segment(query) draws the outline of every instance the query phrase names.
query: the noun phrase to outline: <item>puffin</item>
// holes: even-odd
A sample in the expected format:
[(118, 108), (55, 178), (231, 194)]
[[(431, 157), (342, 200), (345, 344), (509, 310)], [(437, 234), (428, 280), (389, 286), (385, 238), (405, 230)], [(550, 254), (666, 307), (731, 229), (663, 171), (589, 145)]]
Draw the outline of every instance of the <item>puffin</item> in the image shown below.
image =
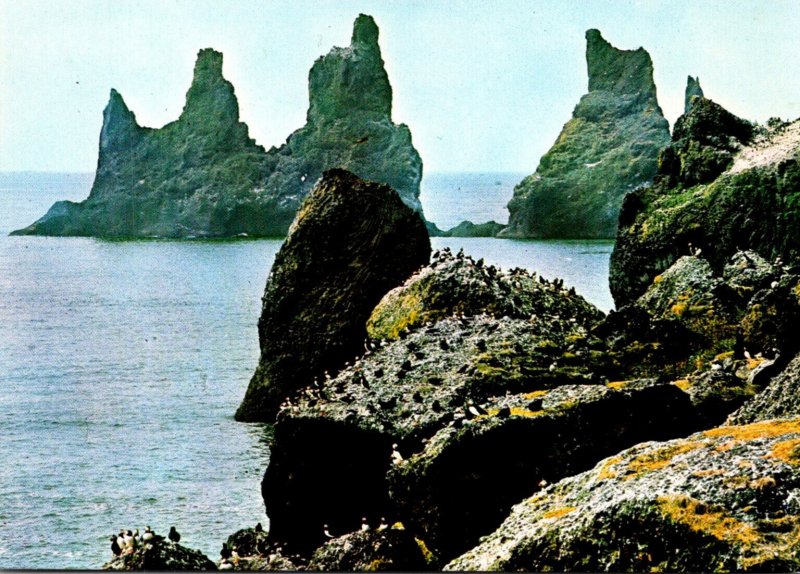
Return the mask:
[(222, 548), (220, 551), (220, 555), (223, 560), (224, 561), (230, 558), (231, 556), (231, 550), (225, 542), (222, 543)]
[(115, 556), (119, 556), (122, 552), (120, 547), (117, 541), (117, 536), (113, 534), (110, 538), (111, 544), (111, 549), (112, 551)]
[(259, 522), (258, 522), (255, 527), (255, 531), (259, 533), (263, 532), (263, 528), (261, 523)]
[(168, 536), (169, 540), (173, 542), (174, 543), (176, 543), (180, 541), (181, 536), (174, 526), (171, 526)]
[(470, 399), (467, 404), (467, 410), (468, 414), (474, 417), (487, 414), (487, 411), (481, 407), (477, 405)]
[(326, 538), (334, 538), (334, 536), (330, 533), (329, 528), (327, 524), (324, 524), (323, 527), (323, 533)]
[(223, 558), (220, 563), (219, 566), (219, 570), (231, 570), (235, 567), (226, 559), (228, 558)]
[(369, 525), (366, 517), (362, 517), (361, 522), (361, 526), (360, 528), (362, 532), (365, 532), (370, 530), (370, 526)]
[(380, 523), (376, 530), (381, 531), (388, 529), (388, 524), (385, 517), (380, 518)]
[(154, 535), (153, 531), (149, 525), (147, 525), (145, 531), (142, 536), (142, 541), (144, 542), (148, 542), (153, 541)]
[(392, 446), (391, 460), (394, 465), (398, 465), (405, 460), (399, 452), (397, 443), (394, 443)]

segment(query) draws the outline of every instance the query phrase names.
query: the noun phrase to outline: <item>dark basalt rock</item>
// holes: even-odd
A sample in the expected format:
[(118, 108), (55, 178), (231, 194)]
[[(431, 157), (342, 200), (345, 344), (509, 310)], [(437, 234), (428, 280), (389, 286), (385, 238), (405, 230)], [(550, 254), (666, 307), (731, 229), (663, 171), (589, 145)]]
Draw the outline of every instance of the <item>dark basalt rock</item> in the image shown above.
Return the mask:
[(391, 185), (409, 207), (421, 213), (419, 198), (422, 164), (407, 126), (391, 123), (392, 92), (378, 46), (378, 29), (372, 17), (361, 15), (355, 21), (352, 44), (346, 48), (336, 48), (315, 63), (309, 75), (310, 105), (305, 126), (292, 134), (283, 146), (266, 151), (249, 137), (247, 125), (239, 121), (239, 110), (233, 87), (222, 75), (222, 54), (210, 49), (200, 50), (183, 111), (179, 119), (159, 129), (140, 128), (119, 94), (112, 89), (100, 136), (97, 172), (89, 198), (82, 203), (58, 202), (35, 224), (13, 233), (20, 235), (89, 235), (111, 237), (179, 237), (284, 236), (301, 202), (325, 170), (344, 167), (362, 177)]
[[(600, 458), (643, 440), (679, 436), (720, 423), (751, 394), (746, 360), (729, 358), (718, 376), (712, 363), (700, 371), (681, 354), (674, 373), (691, 373), (687, 378), (670, 378), (664, 364), (654, 361), (649, 367), (659, 378), (624, 380), (610, 378), (627, 372), (626, 355), (591, 333), (602, 314), (575, 295), (520, 272), (493, 271), (467, 256), (440, 252), (431, 264), (378, 306), (396, 309), (381, 324), (389, 340), (367, 342), (364, 355), (331, 379), (295, 393), (278, 414), (270, 461), (261, 488), (271, 521), (271, 541), (307, 555), (324, 542), (324, 523), (335, 533), (357, 530), (362, 518), (399, 520), (445, 561), (462, 552), (501, 522), (513, 503), (535, 491), (540, 480), (554, 481), (590, 467)], [(404, 461), (393, 465), (392, 444), (397, 444)], [(444, 295), (463, 292), (466, 308)], [(411, 306), (386, 303), (413, 299), (418, 303)], [(515, 299), (521, 302), (514, 310), (502, 306)], [(681, 284), (677, 277), (663, 286)], [(479, 414), (470, 413), (470, 400)], [(317, 488), (324, 475), (325, 489)], [(461, 316), (465, 310), (479, 315)]]
[(745, 426), (724, 426), (665, 443), (643, 443), (598, 463), (593, 469), (553, 485), (516, 505), (501, 526), (474, 548), (447, 565), (444, 570), (569, 571), (795, 571), (800, 565), (795, 543), (800, 531), (800, 475), (797, 446), (800, 442), (800, 421), (796, 419), (766, 421)]
[(430, 255), (430, 243), (421, 217), (402, 203), (398, 195), (388, 186), (365, 181), (344, 170), (327, 171), (299, 210), (285, 242), (276, 257), (265, 290), (259, 328), (261, 359), (235, 418), (244, 421), (271, 421), (281, 402), (294, 391), (339, 370), (362, 351), (366, 334), (365, 323), (375, 305), (385, 293), (427, 262)]
[(216, 565), (200, 552), (169, 541), (165, 540), (151, 543), (140, 543), (133, 553), (116, 556), (109, 562), (103, 565), (103, 570), (144, 571), (193, 571), (216, 570)]
[(638, 190), (626, 198), (617, 239), (611, 258), (610, 275), (611, 292), (618, 307), (635, 300), (657, 276), (682, 256), (700, 249), (716, 273), (720, 273), (730, 257), (740, 250), (755, 251), (767, 260), (782, 259), (783, 263), (796, 264), (800, 259), (800, 241), (795, 231), (798, 225), (798, 212), (793, 208), (800, 188), (800, 170), (797, 159), (800, 148), (800, 122), (773, 129), (755, 128), (707, 99), (696, 98), (691, 110), (676, 123), (673, 144), (662, 153), (659, 178), (652, 186)]
[(356, 532), (332, 539), (316, 550), (306, 570), (313, 571), (340, 572), (352, 571), (357, 572), (392, 571), (421, 572), (431, 569), (424, 553), (424, 543), (415, 539), (407, 530), (389, 529), (381, 531)]
[(510, 214), (508, 227), (499, 234), (505, 237), (563, 238), (608, 238), (614, 236), (623, 196), (635, 188), (652, 180), (656, 173), (658, 153), (669, 141), (669, 127), (657, 102), (652, 62), (647, 52), (643, 48), (633, 51), (618, 50), (605, 41), (597, 29), (586, 32), (587, 46), (586, 52), (590, 91), (582, 97), (552, 148), (542, 157), (535, 173), (518, 184), (508, 207)]
[(800, 416), (800, 372), (800, 356), (795, 356), (781, 372), (779, 366), (786, 361), (767, 361), (765, 366), (770, 367), (769, 375), (773, 376), (768, 385), (752, 399), (730, 416), (728, 420), (729, 424), (744, 424), (778, 418), (783, 418)]

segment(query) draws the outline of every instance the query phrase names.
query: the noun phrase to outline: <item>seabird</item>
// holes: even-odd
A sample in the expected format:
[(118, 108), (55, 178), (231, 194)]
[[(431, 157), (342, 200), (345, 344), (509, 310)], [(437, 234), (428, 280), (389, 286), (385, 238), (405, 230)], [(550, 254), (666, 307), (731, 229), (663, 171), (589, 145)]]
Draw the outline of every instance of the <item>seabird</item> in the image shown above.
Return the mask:
[(547, 487), (548, 486), (548, 482), (547, 480), (543, 478), (538, 483), (539, 488), (543, 489)]
[(749, 351), (745, 348), (743, 351), (743, 354), (746, 359), (750, 360), (752, 357)]
[(179, 542), (181, 537), (180, 535), (174, 526), (171, 526), (168, 536), (170, 541), (174, 542), (175, 543)]
[(219, 570), (231, 570), (234, 568), (232, 564), (225, 558), (223, 558), (219, 566)]
[(449, 350), (450, 347), (446, 340), (442, 339), (439, 343), (440, 348), (445, 351)]
[(263, 532), (263, 528), (261, 523), (259, 521), (255, 527), (255, 531), (261, 533), (259, 532)]
[(361, 521), (361, 525), (360, 529), (365, 532), (370, 530), (370, 526), (369, 525), (366, 517), (362, 517)]
[(329, 532), (329, 528), (327, 524), (324, 524), (323, 527), (323, 533), (326, 538), (330, 538), (328, 539), (335, 537)]
[(467, 404), (467, 412), (474, 417), (487, 414), (487, 411), (481, 407), (474, 404), (474, 403), (471, 399)]
[(110, 538), (111, 544), (111, 549), (113, 553), (115, 556), (119, 556), (121, 553), (121, 549), (117, 541), (117, 537), (113, 534)]
[(231, 550), (225, 542), (222, 543), (222, 548), (220, 551), (220, 555), (223, 560), (225, 560), (231, 557)]
[(383, 516), (380, 520), (380, 524), (377, 528), (378, 531), (382, 531), (388, 529), (388, 524), (385, 518)]
[(398, 444), (394, 443), (392, 446), (391, 460), (394, 465), (400, 464), (404, 459), (398, 450)]

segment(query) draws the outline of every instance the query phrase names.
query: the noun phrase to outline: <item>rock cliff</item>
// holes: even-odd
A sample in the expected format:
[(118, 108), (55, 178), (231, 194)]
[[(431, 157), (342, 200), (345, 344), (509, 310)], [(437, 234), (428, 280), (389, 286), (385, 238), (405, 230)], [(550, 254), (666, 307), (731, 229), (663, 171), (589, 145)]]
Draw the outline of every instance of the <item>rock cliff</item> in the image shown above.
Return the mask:
[(316, 62), (309, 73), (309, 107), (306, 125), (291, 135), (283, 146), (266, 151), (249, 137), (247, 125), (239, 121), (239, 109), (232, 85), (222, 76), (222, 54), (208, 48), (199, 52), (192, 82), (181, 117), (160, 129), (141, 128), (117, 91), (113, 90), (103, 116), (96, 177), (89, 198), (82, 203), (58, 202), (40, 220), (14, 234), (61, 235), (87, 235), (111, 237), (173, 237), (284, 236), (302, 200), (326, 169), (347, 168), (360, 176), (391, 185), (410, 208), (422, 213), (418, 197), (423, 164), (412, 144), (409, 127), (391, 122), (392, 92), (379, 50), (377, 26), (372, 18), (361, 14), (356, 20), (350, 47), (336, 48)]
[(294, 391), (335, 374), (364, 349), (367, 317), (384, 293), (401, 282), (429, 260), (430, 242), (420, 215), (402, 203), (397, 193), (388, 186), (365, 181), (344, 170), (327, 171), (306, 199), (274, 261), (265, 290), (259, 328), (261, 359), (235, 418), (245, 421), (271, 421), (282, 401)]
[(506, 237), (552, 238), (607, 238), (615, 235), (620, 207), (625, 194), (652, 179), (656, 172), (658, 151), (669, 143), (669, 127), (657, 102), (652, 63), (649, 55), (643, 48), (633, 51), (619, 50), (610, 45), (596, 29), (586, 32), (586, 55), (590, 90), (582, 97), (552, 148), (542, 157), (535, 173), (517, 185), (508, 207), (510, 214), (508, 227), (499, 234)]
[(687, 76), (687, 83), (685, 93), (684, 114), (689, 113), (694, 97), (704, 98), (704, 93), (699, 82), (699, 77)]
[(618, 306), (636, 299), (656, 277), (683, 255), (700, 252), (716, 272), (720, 272), (731, 256), (739, 250), (752, 250), (768, 260), (780, 259), (783, 264), (796, 264), (800, 255), (800, 239), (795, 231), (800, 223), (800, 212), (795, 207), (800, 197), (800, 120), (787, 124), (776, 122), (767, 127), (759, 127), (738, 118), (710, 100), (696, 97), (690, 111), (676, 122), (672, 144), (661, 153), (658, 178), (652, 186), (640, 189), (626, 197), (620, 216), (620, 226), (610, 268), (610, 289)]

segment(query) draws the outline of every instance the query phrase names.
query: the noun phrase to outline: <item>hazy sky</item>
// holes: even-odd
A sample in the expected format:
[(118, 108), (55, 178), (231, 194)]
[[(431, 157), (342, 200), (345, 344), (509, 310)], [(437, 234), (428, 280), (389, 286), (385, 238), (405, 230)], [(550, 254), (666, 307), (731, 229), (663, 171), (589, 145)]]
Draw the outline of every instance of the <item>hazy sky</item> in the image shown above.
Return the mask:
[(408, 124), (427, 171), (533, 171), (587, 86), (584, 31), (595, 26), (619, 49), (646, 48), (653, 57), (659, 101), (671, 125), (682, 111), (686, 74), (698, 75), (706, 94), (740, 116), (764, 122), (771, 115), (793, 120), (800, 115), (800, 1), (623, 0), (617, 1), (430, 0), (242, 1), (123, 0), (45, 1), (0, 0), (0, 170), (94, 171), (102, 112), (112, 86), (121, 92), (142, 125), (157, 127), (175, 119), (180, 113), (198, 49), (212, 47), (224, 52), (224, 74), (235, 86), (243, 119), (250, 127), (251, 135), (263, 146), (280, 145), (291, 132), (303, 125), (307, 106), (307, 73), (314, 60), (332, 47), (348, 45), (353, 20), (361, 11), (374, 16), (380, 28), (380, 43), (394, 92), (394, 121)]

